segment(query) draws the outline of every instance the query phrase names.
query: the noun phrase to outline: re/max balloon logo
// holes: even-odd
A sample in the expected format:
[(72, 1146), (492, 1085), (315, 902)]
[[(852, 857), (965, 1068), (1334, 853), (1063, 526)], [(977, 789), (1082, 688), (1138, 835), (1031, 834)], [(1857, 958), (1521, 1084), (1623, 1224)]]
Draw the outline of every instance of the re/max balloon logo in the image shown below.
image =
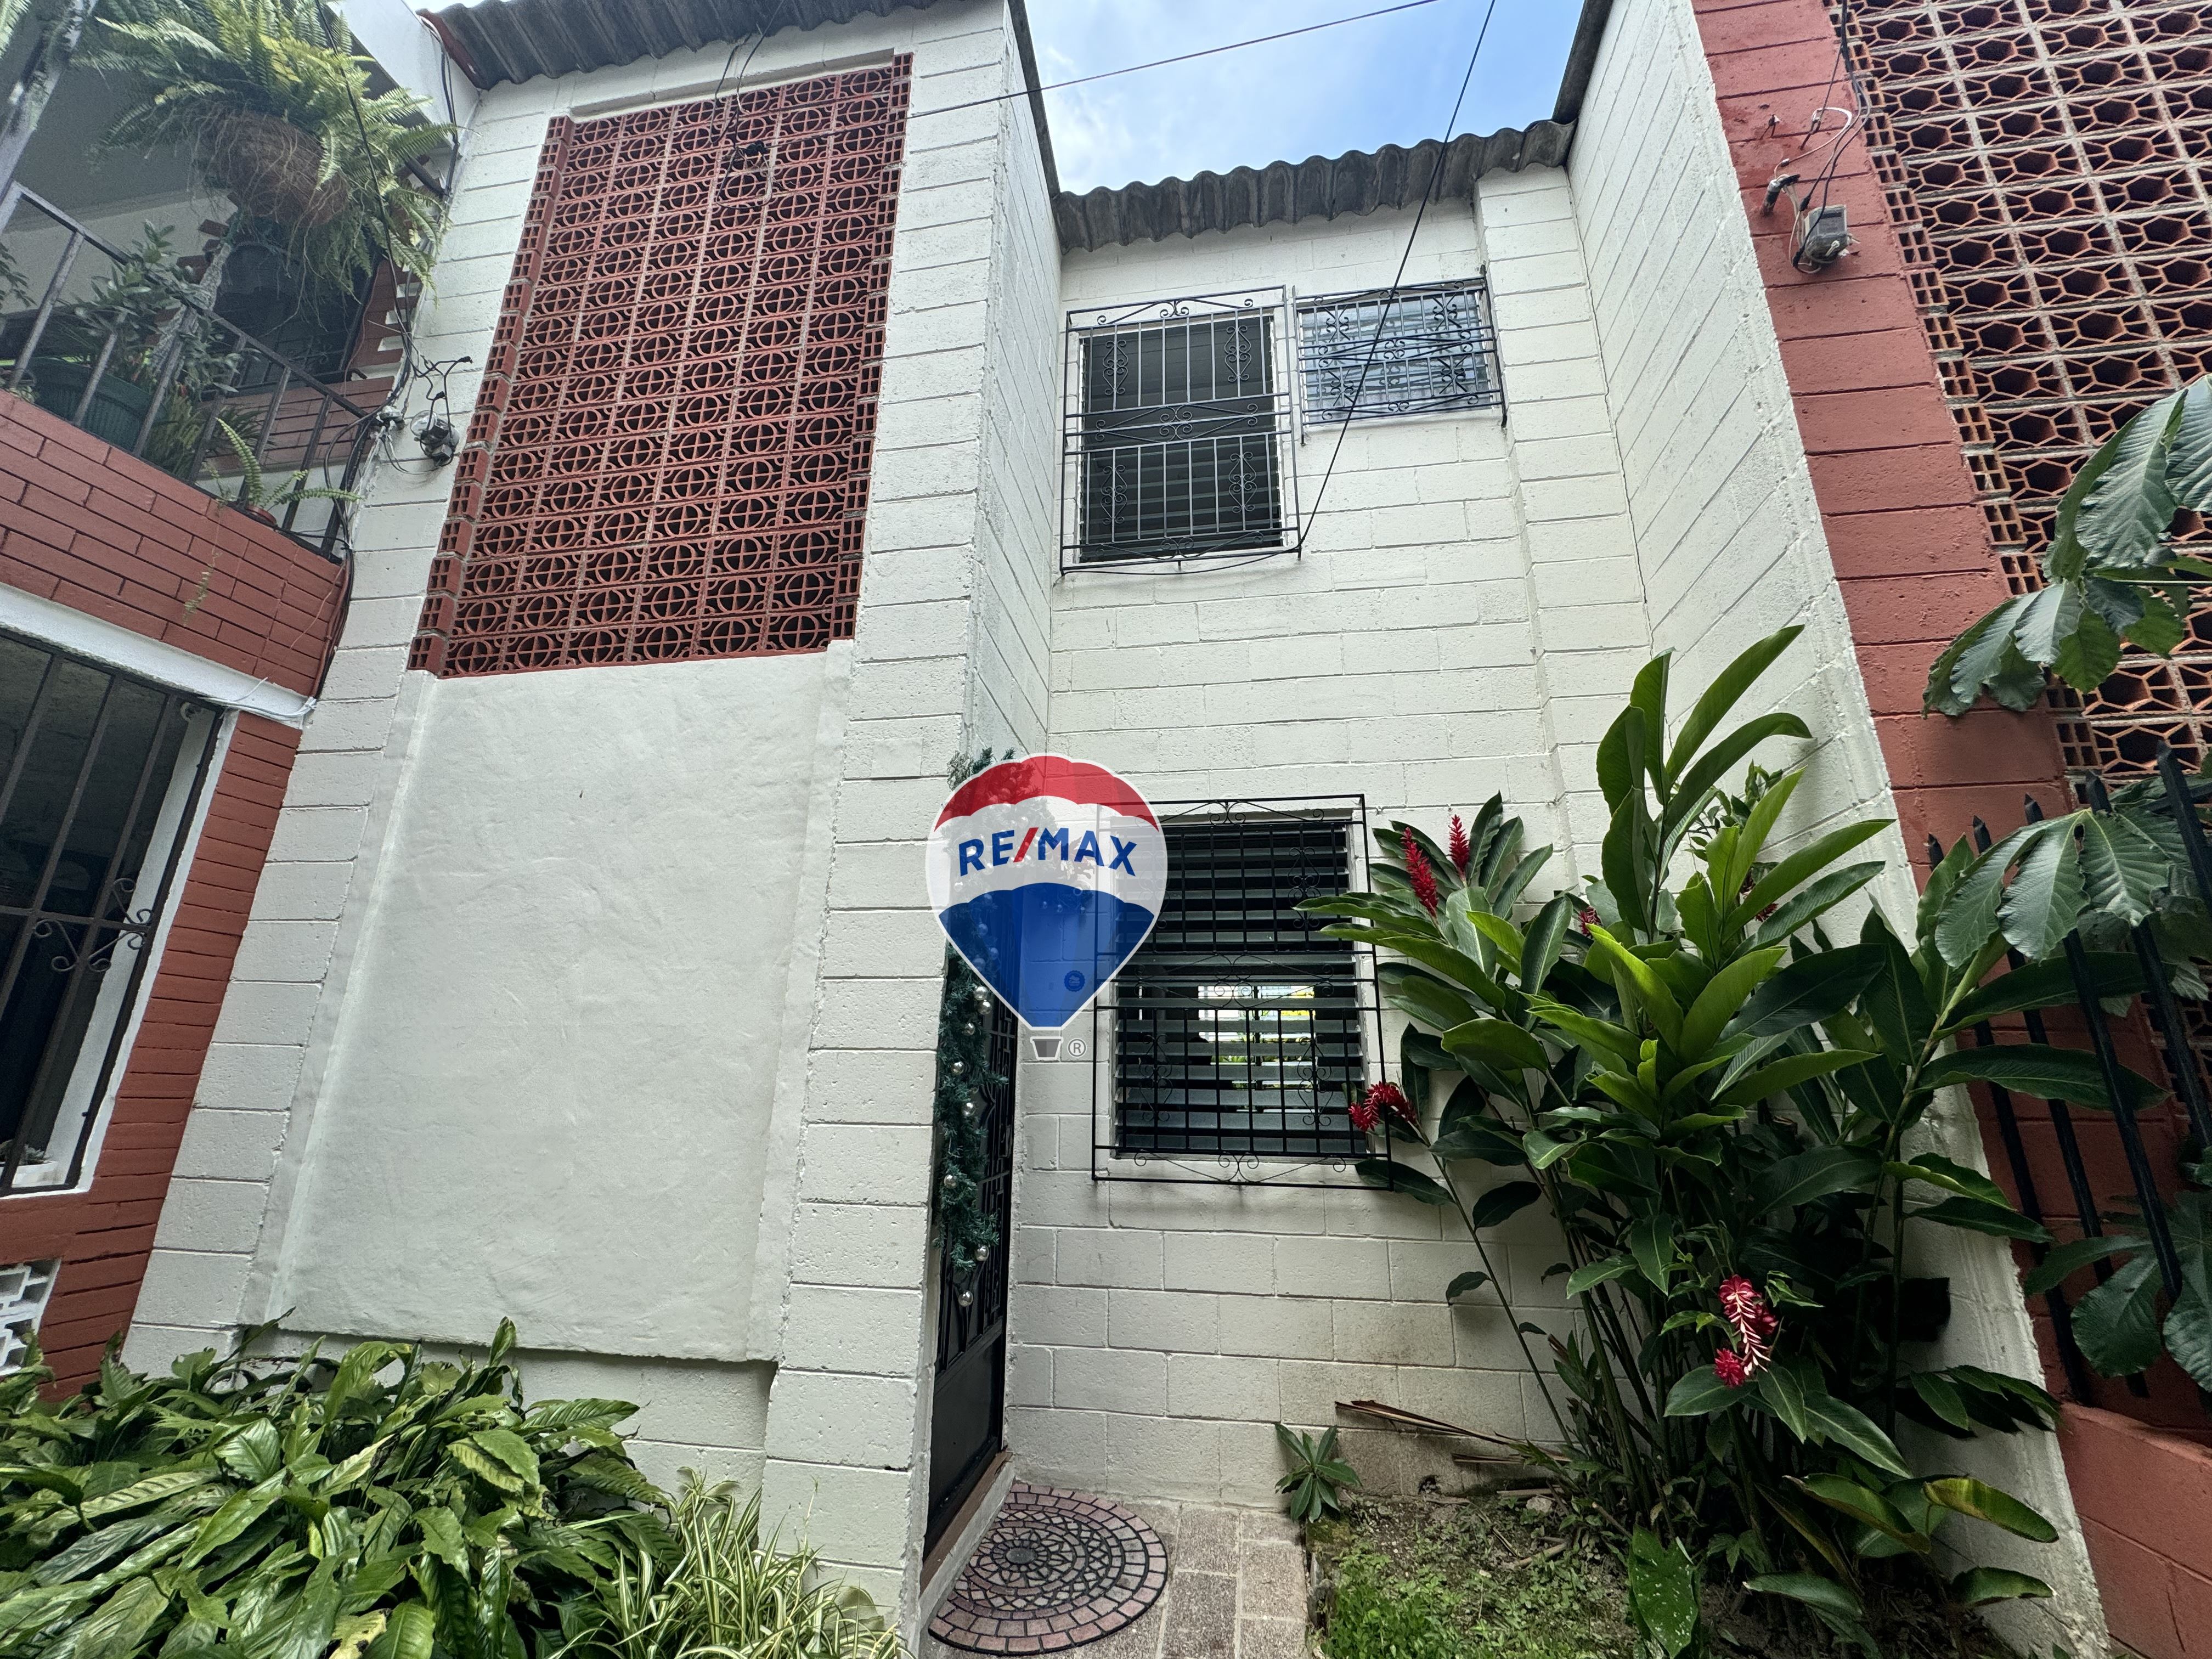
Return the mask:
[(945, 804), (927, 845), (927, 872), (932, 903), (951, 942), (988, 986), (1033, 1029), (1059, 1030), (1089, 1005), (1150, 934), (1165, 892), (1166, 843), (1155, 814), (1132, 785), (1103, 766), (1048, 754), (991, 767), (957, 788)]
[[(994, 832), (990, 838), (989, 864), (995, 866), (1026, 860), (1034, 846), (1038, 862), (1055, 855), (1061, 862), (1103, 861), (1097, 833), (1085, 830), (1070, 852), (1071, 830), (1065, 826), (1046, 828), (1032, 825), (1024, 832), (1019, 848), (1008, 851), (1015, 835), (1012, 830)], [(963, 876), (985, 868), (985, 842), (979, 838), (958, 843), (959, 873)], [(1112, 858), (1103, 867), (1137, 873), (1131, 861), (1137, 843), (1109, 834), (1107, 840), (1112, 843)]]

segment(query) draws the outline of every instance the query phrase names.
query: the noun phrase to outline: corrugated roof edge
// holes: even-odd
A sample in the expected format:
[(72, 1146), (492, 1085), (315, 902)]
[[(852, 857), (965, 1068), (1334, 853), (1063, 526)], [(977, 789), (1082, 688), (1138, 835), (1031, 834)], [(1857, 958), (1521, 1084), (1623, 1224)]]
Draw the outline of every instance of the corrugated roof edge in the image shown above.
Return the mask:
[(479, 87), (619, 66), (648, 58), (751, 39), (765, 27), (805, 29), (932, 4), (932, 0), (486, 0), (486, 3), (448, 5), (431, 14), (441, 34), (460, 49), (465, 67)]
[(1054, 200), (1055, 223), (1063, 251), (1085, 250), (1252, 226), (1365, 214), (1416, 203), (1429, 187), (1441, 157), (1441, 195), (1472, 200), (1476, 180), (1487, 173), (1564, 164), (1572, 137), (1572, 125), (1539, 120), (1525, 129), (1504, 129), (1486, 137), (1463, 134), (1447, 147), (1434, 140), (1293, 163), (1281, 161), (1258, 169), (1246, 167), (1115, 189), (1099, 187), (1080, 196), (1063, 191)]

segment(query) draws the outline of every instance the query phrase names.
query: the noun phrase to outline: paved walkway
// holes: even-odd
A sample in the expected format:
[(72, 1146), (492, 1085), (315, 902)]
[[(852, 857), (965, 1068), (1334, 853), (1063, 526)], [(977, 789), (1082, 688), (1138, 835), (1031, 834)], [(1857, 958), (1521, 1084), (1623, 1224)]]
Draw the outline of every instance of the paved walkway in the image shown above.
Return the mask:
[[(1170, 1568), (1167, 1587), (1154, 1607), (1133, 1624), (1108, 1638), (1072, 1651), (1081, 1659), (1304, 1659), (1306, 1598), (1304, 1556), (1295, 1526), (1280, 1512), (1200, 1505), (1128, 1501), (1127, 1505), (1154, 1528), (1167, 1548)], [(926, 1659), (975, 1659), (926, 1638)]]

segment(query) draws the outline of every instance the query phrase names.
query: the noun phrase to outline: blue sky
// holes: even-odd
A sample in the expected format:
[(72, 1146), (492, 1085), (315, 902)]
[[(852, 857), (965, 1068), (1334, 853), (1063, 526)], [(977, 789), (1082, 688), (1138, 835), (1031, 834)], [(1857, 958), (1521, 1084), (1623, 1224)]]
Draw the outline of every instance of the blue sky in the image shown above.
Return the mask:
[[(1061, 183), (1073, 191), (1324, 155), (1440, 135), (1489, 0), (1441, 0), (1419, 9), (1046, 95)], [(1029, 0), (1033, 33), (1047, 83), (1375, 9), (1389, 0)], [(1457, 131), (1486, 133), (1550, 115), (1579, 7), (1578, 0), (1499, 0)]]

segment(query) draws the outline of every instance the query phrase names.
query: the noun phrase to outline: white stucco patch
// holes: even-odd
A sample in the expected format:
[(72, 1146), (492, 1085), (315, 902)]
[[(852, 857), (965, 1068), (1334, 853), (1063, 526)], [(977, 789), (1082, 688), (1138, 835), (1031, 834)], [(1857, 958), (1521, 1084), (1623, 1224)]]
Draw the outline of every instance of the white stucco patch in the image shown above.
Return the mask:
[(427, 688), (413, 767), (390, 833), (314, 1133), (274, 1301), (307, 1327), (478, 1338), (512, 1316), (534, 1346), (729, 1359), (747, 1355), (752, 1269), (793, 911), (805, 845), (824, 658), (822, 654), (443, 681)]

